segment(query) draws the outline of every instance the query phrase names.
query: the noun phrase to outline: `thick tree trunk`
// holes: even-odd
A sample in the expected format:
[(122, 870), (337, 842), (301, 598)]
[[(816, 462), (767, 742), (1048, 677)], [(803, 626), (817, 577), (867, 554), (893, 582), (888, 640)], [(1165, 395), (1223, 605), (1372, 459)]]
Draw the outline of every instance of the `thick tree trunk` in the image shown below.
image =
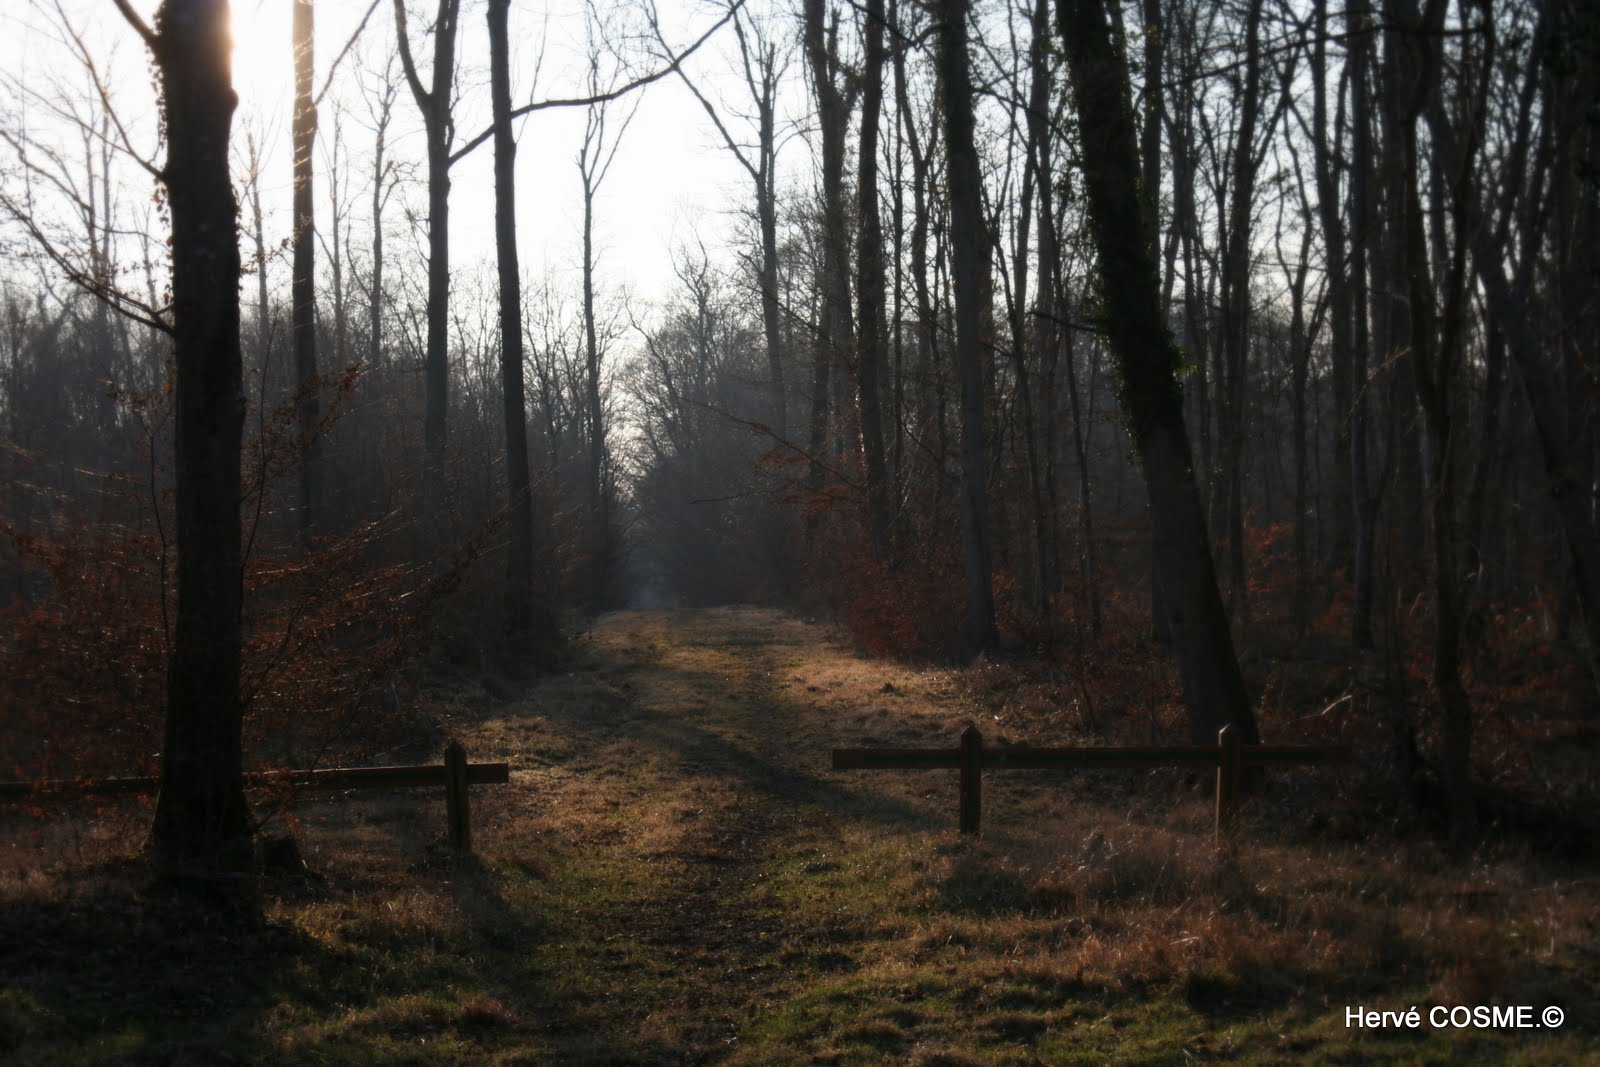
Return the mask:
[(1112, 42), (1103, 0), (1059, 0), (1058, 15), (1079, 121), (1091, 230), (1097, 250), (1108, 331), (1121, 368), (1126, 409), (1144, 470), (1158, 550), (1156, 557), (1171, 633), (1183, 679), (1192, 740), (1212, 744), (1222, 725), (1234, 725), (1247, 745), (1260, 740), (1216, 580), (1203, 509), (1195, 481), (1178, 380), (1179, 354), (1159, 316), (1160, 297), (1154, 236), (1140, 202), (1134, 125), (1128, 101), (1129, 80), (1123, 58)]
[(969, 650), (976, 653), (998, 646), (991, 577), (984, 432), (985, 378), (981, 348), (982, 288), (981, 178), (975, 140), (975, 122), (968, 52), (968, 0), (942, 0), (936, 10), (942, 24), (938, 37), (938, 68), (946, 135), (956, 326), (956, 367), (961, 390), (961, 507), (966, 585), (966, 636)]
[(229, 136), (236, 99), (231, 82), (230, 10), (225, 0), (165, 0), (157, 15), (152, 44), (159, 73), (168, 155), (163, 171), (172, 226), (172, 312), (176, 382), (177, 621), (169, 677), (161, 784), (150, 845), (169, 870), (238, 871), (250, 864), (253, 821), (243, 793), (242, 760), (241, 650), (242, 572), (240, 502), (241, 435), (245, 412), (240, 345), (237, 207), (229, 174)]

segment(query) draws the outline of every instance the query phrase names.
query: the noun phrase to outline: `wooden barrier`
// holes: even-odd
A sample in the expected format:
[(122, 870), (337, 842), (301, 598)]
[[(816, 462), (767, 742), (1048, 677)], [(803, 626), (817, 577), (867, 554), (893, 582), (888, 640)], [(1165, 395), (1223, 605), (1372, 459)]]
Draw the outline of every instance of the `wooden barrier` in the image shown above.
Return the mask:
[[(471, 838), (468, 785), (509, 783), (509, 765), (505, 762), (468, 764), (464, 748), (455, 740), (446, 747), (443, 765), (400, 765), (310, 770), (287, 770), (251, 773), (244, 776), (247, 789), (273, 786), (308, 791), (324, 791), (444, 786), (446, 793), (448, 838), (452, 848), (470, 852)], [(64, 794), (103, 795), (156, 793), (160, 788), (159, 776), (27, 782), (0, 782), (0, 801)]]
[(835, 748), (831, 757), (834, 770), (897, 770), (950, 768), (959, 770), (959, 822), (961, 833), (979, 834), (981, 819), (981, 772), (985, 767), (1003, 770), (1087, 768), (1142, 768), (1164, 766), (1209, 765), (1217, 768), (1216, 805), (1216, 832), (1220, 840), (1232, 826), (1241, 795), (1244, 767), (1289, 764), (1338, 764), (1350, 761), (1352, 751), (1346, 746), (1241, 745), (1231, 725), (1219, 731), (1217, 746), (1059, 747), (1012, 747), (984, 748), (978, 728), (969, 725), (961, 734), (959, 747), (953, 749)]

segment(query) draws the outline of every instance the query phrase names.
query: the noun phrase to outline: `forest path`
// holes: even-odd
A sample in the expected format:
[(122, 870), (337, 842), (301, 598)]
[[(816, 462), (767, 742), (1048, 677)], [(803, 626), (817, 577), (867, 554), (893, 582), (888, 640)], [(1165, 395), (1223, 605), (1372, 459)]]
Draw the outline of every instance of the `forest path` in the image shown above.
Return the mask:
[[(489, 868), (508, 863), (537, 871), (554, 904), (540, 951), (562, 980), (549, 990), (564, 1006), (550, 1021), (563, 1056), (575, 1054), (569, 1039), (603, 1042), (583, 1055), (631, 1060), (722, 1058), (738, 1051), (740, 1036), (766, 1008), (787, 999), (817, 972), (860, 966), (847, 944), (859, 936), (851, 901), (825, 901), (840, 864), (830, 858), (846, 825), (897, 824), (909, 831), (952, 820), (878, 776), (842, 776), (829, 770), (831, 747), (867, 738), (927, 739), (955, 733), (943, 698), (944, 674), (861, 660), (832, 631), (772, 610), (741, 607), (677, 612), (621, 612), (601, 618), (569, 672), (537, 682), (526, 696), (495, 709), (472, 734), (468, 750), (512, 762), (512, 795), (484, 794), (479, 802), (480, 852)], [(954, 780), (942, 800), (954, 805)]]

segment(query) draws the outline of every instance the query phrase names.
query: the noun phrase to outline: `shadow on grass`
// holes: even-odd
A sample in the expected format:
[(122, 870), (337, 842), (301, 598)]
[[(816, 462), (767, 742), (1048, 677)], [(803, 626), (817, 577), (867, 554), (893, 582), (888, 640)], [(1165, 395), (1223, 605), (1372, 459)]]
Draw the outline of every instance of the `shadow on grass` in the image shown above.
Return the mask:
[(337, 964), (328, 951), (287, 926), (262, 920), (253, 908), (196, 907), (192, 896), (152, 887), (144, 864), (124, 859), (72, 872), (73, 887), (47, 898), (13, 898), (0, 913), (0, 957), (7, 961), (0, 1000), (0, 1059), (29, 1062), (96, 1058), (128, 1063), (189, 1061), (246, 1062), (264, 1052), (254, 1039), (263, 1015), (285, 1000), (318, 1000), (323, 994), (307, 977)]
[(13, 897), (0, 912), (0, 1063), (72, 1062), (249, 1064), (311, 1059), (338, 1062), (476, 1062), (495, 1056), (528, 1062), (641, 1063), (673, 1061), (672, 1050), (597, 1025), (588, 994), (569, 985), (538, 949), (549, 939), (549, 928), (502, 897), (494, 873), (472, 858), (434, 857), (417, 874), (417, 882), (453, 902), (464, 928), (444, 945), (341, 886), (309, 882), (265, 884), (269, 905), (290, 897), (289, 908), (348, 908), (331, 930), (297, 919), (262, 918), (260, 910), (196, 907), (194, 897), (154, 887), (143, 862), (123, 860), (71, 871), (72, 884), (51, 896)]
[[(701, 697), (679, 712), (641, 706), (633, 700), (579, 707), (563, 702), (535, 709), (540, 716), (601, 746), (622, 738), (664, 755), (686, 774), (713, 776), (734, 785), (760, 802), (822, 810), (842, 818), (900, 827), (908, 831), (938, 829), (947, 818), (873, 789), (870, 774), (830, 771), (831, 747), (848, 743), (845, 737), (830, 740), (812, 737), (797, 725), (808, 709), (779, 695), (764, 681), (755, 695), (745, 697), (739, 719), (731, 720), (729, 711), (715, 706), (726, 699), (729, 679), (715, 672), (652, 663), (640, 669), (658, 672)], [(952, 813), (956, 802), (956, 776), (951, 771), (948, 776)], [(707, 717), (703, 725), (689, 717), (698, 711)]]
[(451, 854), (432, 865), (430, 876), (447, 881), (447, 892), (467, 926), (462, 937), (450, 946), (456, 971), (449, 985), (476, 990), (460, 1010), (483, 1051), (518, 1052), (509, 1062), (549, 1062), (603, 1064), (679, 1062), (680, 1052), (655, 1039), (622, 1031), (616, 1026), (616, 990), (600, 988), (577, 978), (563, 943), (575, 933), (563, 927), (564, 918), (508, 899), (503, 888), (540, 874), (525, 866), (508, 875), (472, 856)]

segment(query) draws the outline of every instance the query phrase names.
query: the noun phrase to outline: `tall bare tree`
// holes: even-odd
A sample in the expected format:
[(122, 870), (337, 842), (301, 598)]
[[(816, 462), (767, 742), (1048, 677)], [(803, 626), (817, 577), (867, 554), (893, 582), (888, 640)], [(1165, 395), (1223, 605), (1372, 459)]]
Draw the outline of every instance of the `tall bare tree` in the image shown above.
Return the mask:
[(425, 412), (423, 489), (425, 522), (437, 523), (443, 500), (448, 401), (449, 230), (450, 167), (454, 126), (451, 118), (460, 0), (439, 0), (433, 27), (433, 59), (429, 85), (424, 85), (414, 60), (407, 27), (405, 0), (394, 0), (398, 45), (407, 81), (423, 120), (427, 146), (428, 236), (427, 340), (424, 373)]
[[(1547, 64), (1564, 48), (1591, 59), (1600, 51), (1600, 17), (1580, 6), (1553, 5), (1539, 8), (1532, 35), (1537, 61), (1528, 66), (1517, 89), (1515, 135), (1495, 179), (1493, 200), (1485, 205), (1482, 190), (1470, 182), (1462, 190), (1461, 225), (1469, 240), (1473, 270), (1484, 292), (1489, 320), (1502, 332), (1528, 403), (1549, 493), (1569, 552), (1570, 582), (1583, 615), (1592, 675), (1600, 685), (1600, 542), (1591, 489), (1579, 476), (1586, 462), (1581, 423), (1568, 415), (1557, 373), (1546, 363), (1546, 348), (1536, 328), (1537, 273), (1551, 218), (1546, 202), (1558, 157), (1570, 171), (1593, 166), (1595, 136), (1591, 123), (1572, 114), (1592, 113), (1597, 91), (1593, 63), (1576, 65), (1582, 74), (1561, 80)], [(1471, 154), (1467, 139), (1435, 109), (1424, 113), (1444, 167), (1458, 174)], [(1549, 98), (1536, 115), (1535, 107), (1542, 87)], [(1591, 228), (1595, 207), (1587, 208)], [(1591, 176), (1589, 197), (1596, 196)]]
[(883, 98), (885, 17), (883, 0), (866, 0), (863, 16), (864, 47), (857, 194), (859, 225), (856, 249), (858, 306), (855, 362), (857, 382), (857, 401), (867, 498), (867, 527), (880, 558), (889, 553), (889, 486), (884, 447), (881, 378), (886, 362), (887, 331), (885, 262), (883, 252), (883, 228), (879, 204), (878, 173), (879, 138)]
[[(935, 117), (926, 122), (926, 142), (915, 107), (907, 68), (907, 47), (894, 47), (891, 54), (898, 138), (911, 160), (911, 210), (908, 269), (915, 315), (915, 358), (911, 374), (915, 383), (910, 408), (918, 414), (919, 430), (939, 444), (930, 450), (935, 467), (941, 468), (946, 454), (943, 379), (940, 363), (939, 323), (936, 311), (933, 219), (940, 124)], [(915, 29), (907, 13), (917, 9), (909, 4), (903, 9), (897, 2), (894, 12), (895, 37), (899, 42), (914, 38)], [(932, 479), (932, 513), (941, 514), (945, 480), (940, 469)], [(897, 180), (894, 184), (897, 193), (903, 183)], [(907, 420), (903, 414), (895, 426)]]
[(582, 233), (582, 271), (585, 373), (584, 379), (589, 458), (586, 489), (589, 522), (590, 604), (597, 611), (605, 604), (616, 551), (611, 532), (612, 515), (605, 412), (602, 400), (602, 360), (605, 355), (599, 332), (595, 278), (599, 257), (594, 245), (595, 201), (638, 105), (625, 112), (621, 122), (608, 130), (608, 100), (600, 99), (608, 94), (599, 83), (599, 58), (596, 52), (591, 55), (591, 95), (598, 100), (587, 109), (584, 137), (577, 162), (582, 185), (583, 212)]
[(817, 107), (821, 150), (822, 231), (821, 236), (821, 322), (815, 338), (808, 447), (812, 458), (810, 481), (813, 490), (821, 489), (829, 447), (829, 427), (835, 366), (848, 355), (852, 347), (850, 306), (849, 243), (844, 177), (849, 117), (854, 108), (857, 85), (840, 57), (838, 15), (822, 0), (805, 0), (803, 11), (803, 43)]
[[(1461, 669), (1461, 527), (1457, 515), (1464, 458), (1457, 427), (1469, 280), (1466, 229), (1458, 223), (1448, 239), (1438, 229), (1447, 191), (1452, 211), (1461, 218), (1467, 187), (1476, 181), (1474, 164), (1487, 86), (1488, 64), (1462, 64), (1460, 98), (1466, 150), (1453, 153), (1447, 168), (1436, 172), (1435, 234), (1446, 244), (1444, 262), (1429, 263), (1427, 227), (1420, 190), (1419, 123), (1424, 112), (1433, 112), (1435, 130), (1446, 122), (1438, 89), (1442, 64), (1438, 42), (1444, 29), (1445, 0), (1429, 0), (1424, 10), (1413, 0), (1389, 0), (1386, 6), (1388, 64), (1392, 70), (1394, 91), (1387, 95), (1384, 119), (1394, 151), (1391, 164), (1400, 201), (1391, 205), (1399, 261), (1394, 275), (1407, 279), (1406, 339), (1428, 440), (1429, 532), (1433, 594), (1434, 654), (1431, 678), (1441, 717), (1436, 764), (1450, 804), (1452, 842), (1459, 848), (1471, 846), (1477, 831), (1476, 809), (1470, 791), (1471, 708)], [(1438, 288), (1444, 291), (1443, 307), (1438, 306)]]
[(293, 14), (294, 111), (292, 124), (293, 162), (293, 212), (292, 339), (296, 386), (296, 406), (300, 456), (299, 489), (299, 529), (305, 539), (321, 519), (322, 499), (321, 441), (317, 431), (320, 415), (315, 297), (315, 253), (316, 231), (313, 192), (314, 152), (318, 123), (317, 105), (313, 95), (314, 67), (314, 0), (295, 0)]
[(527, 636), (533, 625), (533, 515), (527, 429), (520, 267), (516, 239), (515, 168), (516, 141), (512, 131), (508, 16), (510, 0), (490, 0), (487, 13), (490, 46), (491, 86), (494, 132), (495, 232), (499, 290), (500, 360), (509, 518), (506, 589), (506, 628), (513, 641)]
[(1177, 376), (1181, 358), (1159, 314), (1160, 291), (1154, 235), (1139, 197), (1139, 167), (1126, 64), (1121, 51), (1114, 46), (1104, 0), (1059, 0), (1057, 12), (1079, 124), (1090, 227), (1099, 258), (1100, 287), (1109, 335), (1121, 370), (1123, 397), (1148, 488), (1151, 521), (1157, 542), (1156, 563), (1170, 630), (1182, 674), (1191, 735), (1196, 743), (1212, 743), (1223, 724), (1237, 727), (1248, 745), (1258, 741), (1254, 716), (1233, 644), (1228, 617), (1217, 585), (1204, 512), (1195, 478)]
[(681, 56), (674, 55), (652, 13), (652, 31), (684, 83), (704, 109), (724, 143), (753, 182), (760, 247), (756, 272), (760, 293), (768, 369), (769, 415), (775, 436), (780, 442), (788, 439), (788, 416), (780, 323), (781, 319), (780, 284), (778, 265), (777, 130), (777, 95), (788, 64), (777, 40), (761, 23), (737, 13), (738, 2), (730, 3), (742, 75), (755, 111), (756, 142), (753, 148), (732, 133), (722, 113), (681, 67)]
[(1247, 610), (1245, 537), (1244, 533), (1246, 440), (1248, 416), (1246, 407), (1250, 321), (1252, 215), (1258, 166), (1256, 145), (1260, 119), (1262, 87), (1262, 60), (1260, 38), (1263, 0), (1248, 0), (1245, 15), (1245, 38), (1242, 50), (1245, 70), (1229, 173), (1231, 197), (1225, 217), (1224, 253), (1221, 266), (1223, 343), (1219, 355), (1220, 425), (1230, 604), (1235, 615), (1242, 618)]
[(938, 64), (947, 159), (956, 326), (956, 367), (961, 389), (961, 512), (966, 582), (966, 635), (969, 651), (980, 652), (998, 646), (991, 569), (985, 452), (985, 377), (981, 341), (982, 303), (982, 182), (977, 153), (973, 93), (968, 46), (970, 13), (966, 0), (944, 0), (939, 6)]
[[(1310, 66), (1313, 114), (1310, 135), (1328, 294), (1329, 354), (1333, 396), (1333, 437), (1331, 505), (1329, 520), (1332, 546), (1329, 557), (1336, 567), (1348, 563), (1352, 527), (1352, 501), (1350, 445), (1352, 336), (1352, 274), (1340, 180), (1344, 162), (1336, 149), (1342, 143), (1350, 61), (1346, 58), (1344, 74), (1328, 85), (1328, 40), (1331, 30), (1327, 0), (1316, 0), (1313, 10), (1313, 40)], [(1336, 99), (1332, 118), (1329, 112), (1329, 95)]]
[(226, 0), (164, 0), (150, 27), (122, 0), (117, 0), (119, 9), (144, 39), (157, 66), (167, 148), (163, 177), (171, 215), (172, 309), (176, 405), (177, 618), (169, 674), (161, 782), (150, 846), (166, 866), (177, 871), (237, 871), (249, 865), (254, 822), (244, 797), (242, 764), (241, 635), (243, 584), (241, 533), (241, 440), (245, 413), (240, 337), (237, 205), (229, 173), (229, 141), (236, 98), (232, 84), (230, 7)]
[(399, 89), (392, 58), (383, 72), (382, 81), (368, 95), (368, 107), (374, 136), (371, 171), (369, 273), (367, 291), (367, 361), (370, 368), (382, 366), (384, 349), (383, 309), (385, 276), (385, 232), (383, 218), (388, 201), (399, 184), (400, 171), (389, 151), (389, 130)]
[(1372, 619), (1375, 593), (1377, 509), (1386, 478), (1372, 476), (1370, 454), (1370, 418), (1377, 375), (1370, 375), (1377, 301), (1385, 295), (1374, 283), (1379, 276), (1372, 270), (1378, 228), (1374, 223), (1376, 200), (1374, 176), (1377, 155), (1373, 145), (1372, 88), (1373, 17), (1370, 0), (1352, 0), (1346, 12), (1347, 30), (1351, 40), (1350, 79), (1352, 130), (1349, 199), (1352, 291), (1352, 320), (1350, 385), (1352, 394), (1349, 420), (1350, 486), (1353, 513), (1351, 645), (1361, 650), (1374, 647)]

